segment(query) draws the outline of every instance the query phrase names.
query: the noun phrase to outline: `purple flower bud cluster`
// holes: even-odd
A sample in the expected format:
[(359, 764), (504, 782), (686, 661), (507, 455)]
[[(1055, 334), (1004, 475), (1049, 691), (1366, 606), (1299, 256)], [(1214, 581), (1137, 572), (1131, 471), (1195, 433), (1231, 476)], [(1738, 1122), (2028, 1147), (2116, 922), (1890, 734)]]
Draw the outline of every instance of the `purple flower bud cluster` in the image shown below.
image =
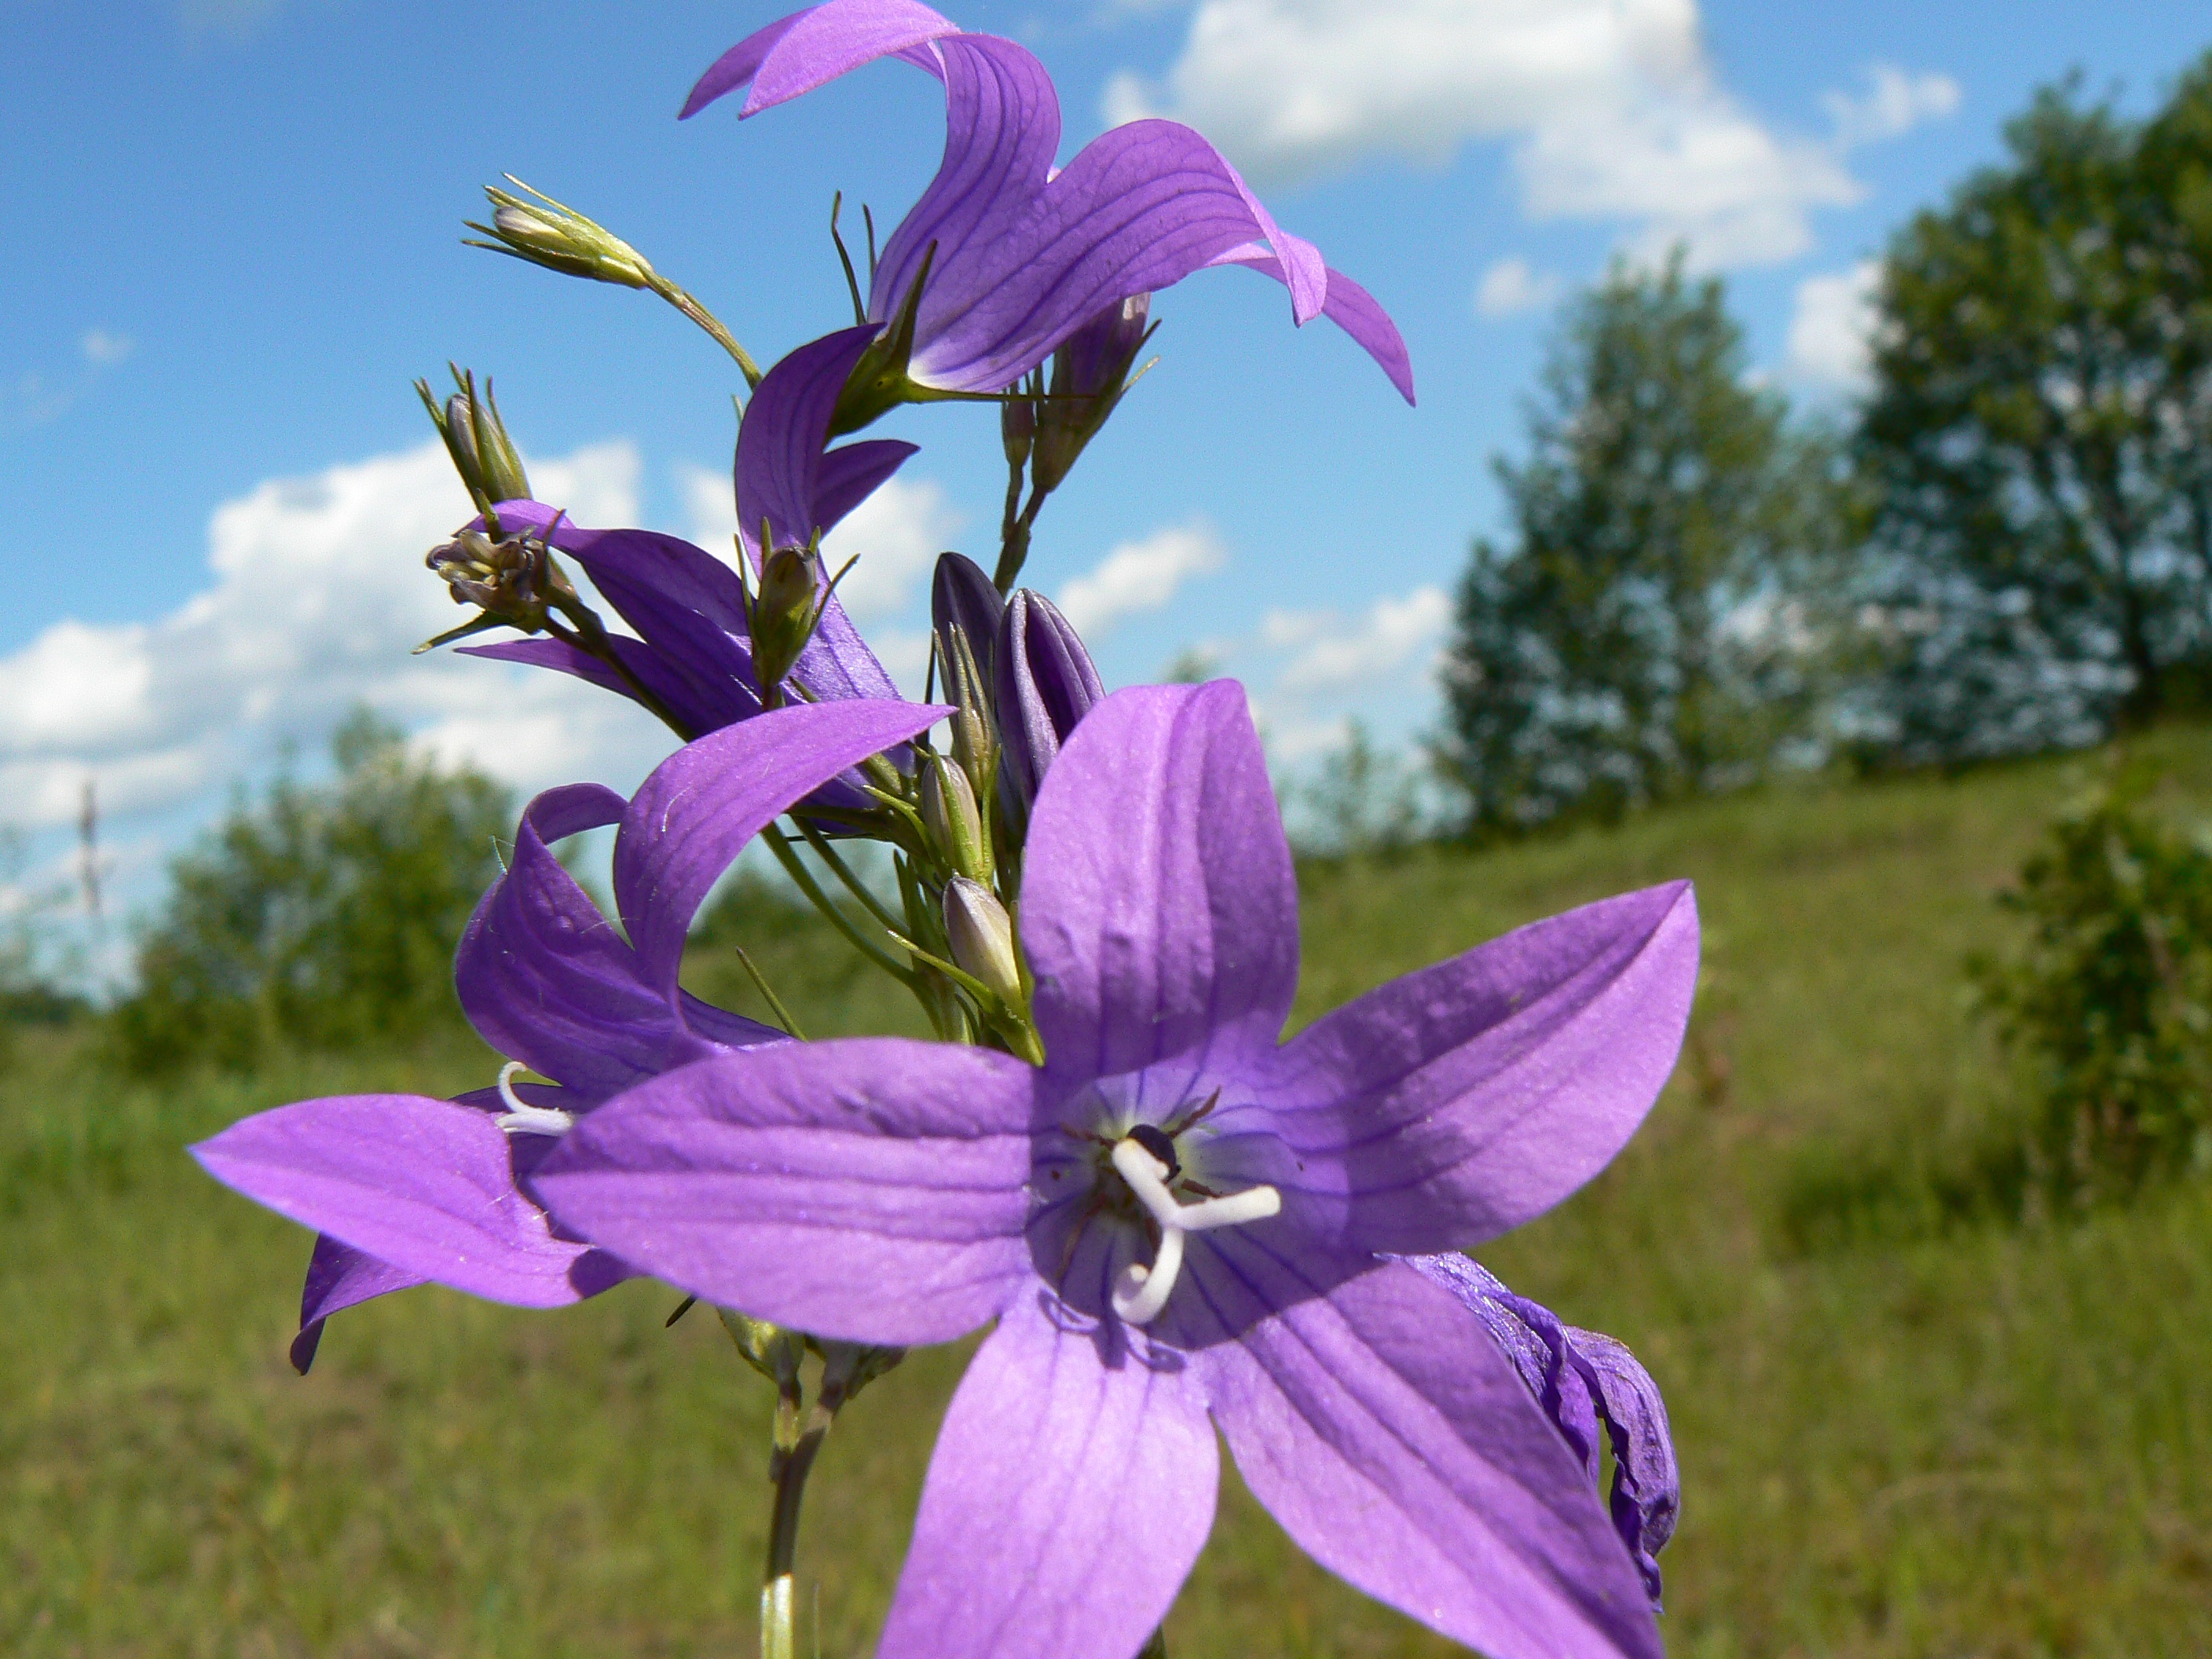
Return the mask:
[[(831, 0), (757, 31), (708, 70), (684, 114), (744, 90), (748, 117), (884, 56), (931, 74), (945, 93), (945, 161), (877, 262), (864, 321), (799, 346), (762, 376), (739, 428), (735, 562), (644, 529), (586, 530), (526, 496), (499, 501), (431, 560), (459, 596), (528, 630), (557, 551), (574, 560), (629, 632), (555, 629), (471, 649), (578, 676), (652, 708), (683, 742), (629, 799), (582, 783), (539, 795), (459, 945), (455, 981), (469, 1020), (508, 1064), (495, 1085), (450, 1101), (397, 1093), (307, 1100), (248, 1118), (193, 1149), (215, 1177), (318, 1232), (293, 1358), (304, 1371), (333, 1312), (427, 1280), (520, 1305), (556, 1306), (647, 1273), (722, 1309), (752, 1364), (794, 1378), (802, 1344), (845, 1362), (990, 1328), (946, 1415), (878, 1653), (1131, 1659), (1164, 1618), (1211, 1528), (1224, 1441), (1251, 1492), (1317, 1561), (1447, 1636), (1504, 1658), (1659, 1655), (1657, 1565), (1680, 1498), (1659, 1392), (1624, 1348), (1514, 1295), (1463, 1255), (1555, 1206), (1601, 1170), (1642, 1121), (1675, 1060), (1697, 974), (1697, 911), (1684, 882), (1625, 895), (1528, 927), (1384, 985), (1284, 1039), (1300, 963), (1297, 884), (1261, 744), (1238, 685), (1107, 687), (1081, 639), (1048, 599), (947, 553), (932, 582), (933, 702), (905, 702), (837, 602), (822, 538), (915, 453), (908, 442), (836, 440), (896, 403), (1008, 392), (1001, 441), (1036, 493), (1014, 539), (1123, 397), (1158, 292), (1207, 265), (1244, 264), (1285, 284), (1297, 322), (1328, 315), (1413, 395), (1403, 343), (1378, 304), (1276, 222), (1205, 139), (1164, 120), (1115, 128), (1058, 169), (1059, 106), (1041, 64), (1014, 42), (965, 32), (916, 0)], [(914, 988), (941, 1038), (808, 1041), (701, 1001), (679, 983), (686, 933), (716, 879), (763, 841), (854, 947)], [(833, 905), (791, 845), (850, 878), (832, 837), (881, 842), (901, 896)], [(554, 854), (562, 838), (612, 825), (614, 927)]]

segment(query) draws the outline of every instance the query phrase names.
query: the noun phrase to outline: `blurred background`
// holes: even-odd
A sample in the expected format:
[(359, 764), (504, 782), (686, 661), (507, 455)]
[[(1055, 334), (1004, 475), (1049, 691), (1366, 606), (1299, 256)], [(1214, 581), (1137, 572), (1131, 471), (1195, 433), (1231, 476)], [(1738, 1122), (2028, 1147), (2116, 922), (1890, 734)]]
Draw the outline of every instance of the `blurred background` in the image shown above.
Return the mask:
[[(1683, 1655), (2125, 1655), (2195, 1651), (2212, 1622), (2212, 33), (2178, 6), (1796, 5), (1496, 0), (976, 0), (958, 21), (1024, 40), (1060, 83), (1066, 143), (1147, 112), (1200, 125), (1297, 229), (1391, 308), (1413, 349), (1417, 408), (1328, 325), (1293, 331), (1279, 288), (1226, 270), (1157, 298), (1159, 357), (1041, 519), (1029, 571), (1091, 641), (1109, 684), (1231, 673), (1249, 687), (1299, 851), (1308, 945), (1300, 1023), (1382, 980), (1577, 902), (1681, 874), (1698, 882), (1706, 960), (1685, 1059), (1644, 1135), (1585, 1194), (1484, 1255), (1517, 1289), (1630, 1343), (1667, 1391), (1685, 1467), (1664, 1631)], [(179, 1148), (248, 1111), (316, 1092), (480, 1087), (495, 1066), (453, 1006), (451, 948), (530, 791), (585, 777), (631, 788), (670, 742), (629, 705), (562, 678), (410, 648), (460, 618), (421, 560), (469, 511), (410, 382), (455, 362), (492, 376), (539, 492), (586, 525), (643, 524), (727, 546), (732, 377), (713, 343), (658, 302), (460, 246), (483, 185), (510, 171), (633, 240), (767, 362), (849, 315), (827, 227), (833, 191), (894, 222), (932, 172), (943, 127), (935, 83), (884, 64), (753, 120), (672, 118), (690, 80), (775, 5), (369, 7), (351, 0), (12, 1), (0, 85), (0, 465), (11, 611), (0, 635), (0, 1640), (29, 1654), (704, 1654), (749, 1643), (769, 1395), (703, 1320), (661, 1329), (674, 1293), (637, 1283), (562, 1315), (522, 1315), (424, 1289), (339, 1317), (308, 1379), (284, 1364), (307, 1237), (207, 1182)], [(992, 410), (936, 406), (885, 422), (923, 452), (830, 541), (860, 561), (842, 592), (894, 673), (919, 690), (930, 562), (944, 547), (988, 555), (1004, 476)], [(916, 1356), (847, 1413), (811, 1497), (823, 1652), (866, 1650), (957, 1351)], [(1425, 1655), (1446, 1644), (1327, 1580), (1236, 1490), (1169, 1632), (1176, 1654)], [(744, 945), (813, 1034), (909, 1029), (911, 1017), (772, 879), (741, 871), (702, 920), (688, 971), (701, 994), (760, 1013), (731, 946)]]

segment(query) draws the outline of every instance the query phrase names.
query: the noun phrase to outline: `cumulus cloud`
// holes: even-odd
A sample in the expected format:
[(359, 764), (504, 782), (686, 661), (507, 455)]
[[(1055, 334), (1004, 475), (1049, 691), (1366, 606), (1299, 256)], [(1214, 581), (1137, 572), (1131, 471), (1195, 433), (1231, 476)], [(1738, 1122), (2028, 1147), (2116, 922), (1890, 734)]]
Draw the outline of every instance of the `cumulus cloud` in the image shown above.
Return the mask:
[(1561, 286), (1555, 273), (1534, 271), (1525, 259), (1516, 256), (1498, 261), (1489, 267), (1478, 283), (1474, 298), (1475, 311), (1486, 318), (1501, 317), (1547, 307), (1557, 299)]
[(1376, 154), (1440, 163), (1472, 139), (1507, 143), (1526, 210), (1534, 217), (1626, 220), (1649, 251), (1685, 239), (1705, 266), (1790, 259), (1811, 245), (1810, 212), (1857, 201), (1864, 191), (1840, 161), (1844, 144), (1890, 135), (1957, 98), (1946, 78), (1875, 70), (1867, 93), (1835, 111), (1839, 143), (1777, 132), (1730, 94), (1705, 51), (1696, 0), (1201, 0), (1181, 55), (1158, 83), (1124, 73), (1109, 81), (1103, 102), (1109, 121), (1168, 112), (1205, 130), (1255, 179), (1275, 184), (1335, 172)]
[[(434, 445), (266, 483), (216, 508), (208, 528), (209, 585), (169, 615), (150, 621), (96, 625), (64, 618), (0, 663), (0, 793), (11, 822), (28, 829), (61, 825), (74, 817), (84, 780), (96, 780), (104, 811), (116, 819), (184, 805), (254, 766), (287, 742), (316, 743), (349, 706), (363, 699), (418, 731), (431, 747), (526, 788), (594, 773), (617, 781), (634, 776), (668, 746), (647, 717), (604, 693), (554, 675), (439, 653), (412, 658), (411, 647), (463, 616), (422, 566), (422, 552), (451, 532), (462, 506), (443, 448)], [(531, 465), (538, 489), (586, 524), (635, 521), (638, 459), (628, 443), (610, 443)]]
[(1866, 70), (1864, 90), (1857, 94), (1831, 92), (1821, 100), (1833, 123), (1836, 141), (1840, 147), (1851, 148), (1897, 137), (1929, 119), (1947, 117), (1956, 112), (1961, 100), (1961, 90), (1956, 80), (1938, 72), (1912, 75), (1893, 64), (1875, 64)]
[(1164, 607), (1187, 580), (1218, 570), (1227, 560), (1227, 550), (1212, 527), (1202, 520), (1161, 530), (1139, 540), (1117, 544), (1092, 570), (1066, 583), (1056, 598), (1059, 606), (1079, 632), (1087, 636), (1102, 636), (1123, 617)]
[(1844, 271), (1807, 277), (1796, 286), (1793, 314), (1786, 341), (1786, 366), (1790, 377), (1813, 386), (1844, 392), (1860, 391), (1866, 383), (1881, 269), (1880, 262), (1869, 258)]
[(1301, 693), (1347, 691), (1388, 677), (1407, 666), (1440, 637), (1452, 617), (1450, 600), (1442, 587), (1428, 584), (1401, 597), (1385, 596), (1348, 623), (1330, 613), (1273, 613), (1266, 620), (1264, 634), (1271, 643), (1297, 646), (1297, 653), (1275, 682), (1279, 690)]
[(88, 330), (81, 337), (80, 347), (86, 362), (96, 367), (108, 367), (122, 362), (133, 350), (135, 343), (126, 335), (104, 327), (95, 326)]
[[(964, 523), (937, 482), (899, 476), (881, 486), (823, 538), (823, 556), (833, 573), (852, 558), (859, 560), (838, 587), (839, 598), (855, 622), (862, 624), (897, 615), (916, 600), (938, 557)], [(738, 525), (729, 476), (689, 464), (678, 470), (692, 540), (720, 556), (730, 556)]]

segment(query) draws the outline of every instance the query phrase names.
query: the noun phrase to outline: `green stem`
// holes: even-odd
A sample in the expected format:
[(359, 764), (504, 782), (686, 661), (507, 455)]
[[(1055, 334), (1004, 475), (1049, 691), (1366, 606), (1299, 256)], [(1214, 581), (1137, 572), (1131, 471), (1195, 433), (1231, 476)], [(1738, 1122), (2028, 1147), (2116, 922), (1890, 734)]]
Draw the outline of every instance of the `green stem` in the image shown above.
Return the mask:
[(757, 389), (763, 375), (755, 362), (718, 319), (687, 292), (655, 271), (648, 279), (651, 289), (708, 333), (734, 360), (746, 380), (749, 389)]
[(853, 925), (849, 917), (825, 895), (787, 838), (772, 825), (764, 827), (761, 835), (787, 873), (813, 904), (864, 957), (915, 991), (916, 983), (911, 969), (895, 962), (887, 953), (862, 936)]
[(1012, 512), (1013, 491), (1010, 489), (1007, 516), (1002, 533), (1002, 551), (993, 580), (1002, 596), (1010, 591), (1026, 559), (1030, 545), (1032, 528), (1046, 498), (1045, 491), (1033, 489), (1027, 504), (1017, 518)]
[(813, 823), (801, 817), (795, 819), (810, 846), (838, 878), (841, 882), (884, 927), (896, 937), (904, 924), (891, 914), (842, 860), (833, 845)]
[(787, 1452), (779, 1449), (775, 1458), (773, 1500), (762, 1596), (762, 1659), (797, 1659), (793, 1612), (795, 1557), (802, 1501), (808, 1476), (830, 1427), (830, 1418), (817, 1407), (815, 1419)]

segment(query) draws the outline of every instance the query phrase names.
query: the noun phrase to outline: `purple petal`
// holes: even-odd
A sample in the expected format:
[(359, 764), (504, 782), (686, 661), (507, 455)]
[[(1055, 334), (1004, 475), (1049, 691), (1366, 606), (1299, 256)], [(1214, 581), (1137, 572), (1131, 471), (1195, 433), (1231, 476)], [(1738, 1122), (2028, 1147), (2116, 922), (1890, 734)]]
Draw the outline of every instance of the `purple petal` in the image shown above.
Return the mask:
[[(732, 712), (744, 706), (735, 684), (703, 689), (640, 641), (617, 635), (610, 636), (614, 649), (629, 672), (690, 731), (714, 730), (740, 716)], [(458, 647), (458, 653), (495, 660), (514, 662), (566, 673), (635, 701), (632, 688), (605, 662), (560, 640), (546, 637), (528, 637)], [(750, 701), (757, 710), (757, 693)]]
[(614, 853), (613, 881), (617, 906), (647, 981), (673, 997), (685, 937), (700, 902), (744, 847), (776, 816), (847, 768), (913, 737), (949, 711), (940, 707), (865, 699), (794, 707), (769, 713), (699, 738), (663, 763), (642, 784), (625, 812)]
[(1090, 654), (1064, 615), (1042, 594), (1018, 589), (1000, 612), (998, 638), (991, 651), (994, 700), (1002, 738), (1002, 778), (1019, 811), (1025, 815), (1051, 763), (1082, 719), (1105, 696), (1103, 687)]
[(829, 0), (827, 3), (789, 15), (761, 29), (723, 54), (694, 86), (678, 117), (684, 119), (749, 82), (754, 88), (739, 112), (742, 118), (800, 95), (882, 56), (906, 53), (927, 41), (958, 32), (957, 26), (915, 0)]
[(316, 1239), (302, 1290), (300, 1330), (290, 1345), (289, 1357), (297, 1373), (307, 1376), (317, 1353), (325, 1323), (330, 1316), (375, 1297), (428, 1282), (424, 1278), (393, 1267), (343, 1243), (325, 1233)]
[(1304, 1176), (1283, 1188), (1300, 1215), (1352, 1248), (1407, 1255), (1470, 1247), (1509, 1231), (1560, 1201), (1602, 1169), (1642, 1121), (1674, 1064), (1697, 975), (1698, 925), (1690, 884), (1680, 881), (1606, 901), (1528, 927), (1453, 959), (1387, 983), (1310, 1026), (1251, 1077), (1256, 1092), (1273, 1108), (1276, 1129), (1304, 1161)]
[[(981, 677), (985, 696), (992, 696), (994, 652), (1006, 605), (992, 580), (974, 562), (954, 551), (940, 555), (932, 575), (932, 629), (938, 640), (941, 661), (951, 662), (951, 641), (956, 634), (964, 637)], [(1091, 681), (1097, 682), (1094, 666)]]
[(1136, 687), (1111, 695), (1088, 714), (1054, 763), (1037, 797), (1027, 846), (1020, 928), (1036, 984), (1035, 1010), (1051, 1074), (1064, 1085), (1138, 1069), (1161, 1059), (1209, 1052), (1230, 1066), (1271, 1052), (1295, 994), (1298, 948), (1295, 883), (1286, 842), (1242, 687), (1225, 679), (1204, 686)]
[[(1409, 354), (1399, 330), (1378, 301), (1362, 285), (1332, 268), (1325, 270), (1326, 296), (1322, 313), (1340, 327), (1379, 364), (1410, 406), (1416, 402)], [(1262, 246), (1249, 244), (1216, 257), (1212, 264), (1239, 264), (1288, 283), (1280, 259)]]
[(1218, 1443), (1183, 1355), (1108, 1339), (1039, 1291), (1020, 1299), (976, 1354), (950, 1407), (931, 1462), (908, 1553), (878, 1653), (883, 1659), (1128, 1659), (1165, 1614), (1211, 1530), (1218, 1480)]
[(951, 1340), (1000, 1313), (1019, 1286), (1036, 1284), (1025, 1237), (1034, 1073), (1017, 1060), (982, 1049), (880, 1038), (779, 1045), (693, 1065), (634, 1090), (581, 1120), (532, 1176), (532, 1189), (562, 1222), (659, 1276), (712, 1302), (834, 1338), (900, 1345)]
[(1311, 245), (1284, 233), (1224, 157), (1194, 130), (1160, 119), (1130, 123), (1094, 139), (1055, 177), (1047, 165), (1059, 137), (1058, 104), (1042, 66), (1020, 46), (990, 36), (964, 35), (938, 41), (947, 87), (947, 145), (936, 181), (888, 242), (871, 289), (870, 314), (881, 320), (892, 315), (933, 242), (938, 249), (920, 310), (911, 374), (920, 383), (947, 389), (998, 390), (1012, 382), (1103, 307), (1137, 294), (1159, 290), (1257, 238), (1288, 263), (1295, 321), (1321, 314), (1328, 289), (1325, 269)]
[(484, 1112), (456, 1103), (399, 1094), (329, 1097), (295, 1103), (249, 1117), (189, 1150), (214, 1178), (293, 1220), (330, 1235), (399, 1271), (495, 1300), (527, 1306), (556, 1306), (592, 1296), (627, 1275), (622, 1267), (590, 1246), (555, 1236), (544, 1213), (515, 1187), (507, 1137)]
[(872, 440), (847, 445), (825, 453), (820, 459), (814, 502), (814, 520), (825, 534), (892, 476), (919, 448), (914, 444), (895, 440)]
[(1367, 1593), (1496, 1659), (1658, 1659), (1662, 1646), (1639, 1581), (1573, 1454), (1535, 1404), (1506, 1355), (1472, 1324), (1452, 1296), (1402, 1264), (1390, 1261), (1326, 1289), (1334, 1275), (1270, 1253), (1247, 1232), (1214, 1235), (1218, 1249), (1187, 1259), (1188, 1287), (1235, 1339), (1218, 1340), (1195, 1353), (1212, 1412), (1251, 1492), (1315, 1559)]
[(758, 542), (765, 520), (774, 547), (806, 547), (821, 525), (817, 510), (822, 483), (823, 453), (834, 410), (851, 371), (882, 330), (878, 323), (870, 323), (836, 331), (796, 349), (769, 369), (746, 409), (740, 426), (735, 472), (739, 537), (757, 563), (763, 552)]

